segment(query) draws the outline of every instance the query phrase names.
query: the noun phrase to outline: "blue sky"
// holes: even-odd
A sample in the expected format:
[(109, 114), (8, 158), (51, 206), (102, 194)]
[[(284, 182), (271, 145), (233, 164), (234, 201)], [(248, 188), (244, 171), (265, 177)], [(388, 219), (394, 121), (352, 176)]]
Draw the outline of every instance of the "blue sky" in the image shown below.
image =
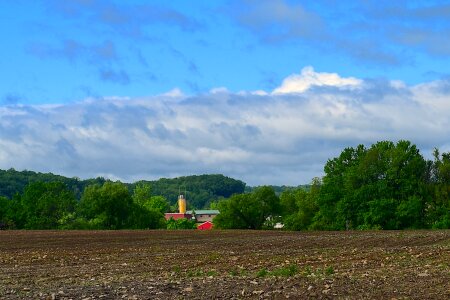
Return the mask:
[[(100, 0), (34, 1), (0, 1), (0, 35), (3, 41), (0, 50), (0, 167), (35, 170), (82, 177), (101, 176), (128, 181), (204, 173), (222, 173), (242, 179), (250, 184), (299, 184), (309, 182), (313, 176), (321, 176), (324, 162), (341, 151), (343, 147), (385, 139), (412, 139), (427, 157), (434, 146), (448, 151), (448, 109), (450, 105), (450, 1), (287, 1), (104, 1)], [(184, 152), (177, 152), (179, 143)]]

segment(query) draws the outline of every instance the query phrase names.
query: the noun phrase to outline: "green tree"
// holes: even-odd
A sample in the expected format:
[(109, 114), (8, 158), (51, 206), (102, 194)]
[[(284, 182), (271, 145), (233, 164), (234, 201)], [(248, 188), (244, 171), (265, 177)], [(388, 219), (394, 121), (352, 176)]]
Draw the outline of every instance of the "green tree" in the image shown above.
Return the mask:
[(426, 207), (426, 222), (430, 227), (446, 229), (450, 228), (450, 152), (440, 154), (438, 149), (434, 149), (434, 161), (429, 163), (430, 167), (428, 181), (428, 189), (429, 195)]
[[(318, 201), (319, 211), (314, 218), (313, 229), (348, 229), (355, 228), (388, 227), (392, 229), (398, 229), (424, 226), (425, 214), (425, 181), (427, 170), (427, 164), (417, 148), (408, 141), (400, 141), (396, 144), (389, 141), (382, 141), (373, 145), (368, 149), (361, 145), (356, 148), (346, 148), (339, 157), (328, 161), (325, 167), (325, 176)], [(414, 222), (409, 221), (414, 218)]]
[(165, 223), (164, 214), (169, 208), (169, 203), (163, 196), (151, 196), (151, 185), (144, 183), (140, 183), (135, 186), (132, 198), (133, 200), (133, 204), (132, 213), (130, 217), (130, 227), (137, 229), (151, 229), (164, 228), (166, 224)]
[(170, 207), (169, 202), (162, 196), (152, 196), (144, 205), (145, 208), (149, 210), (156, 211), (162, 214), (163, 214), (169, 211)]
[(60, 219), (67, 213), (74, 212), (76, 203), (74, 192), (68, 190), (65, 184), (60, 182), (52, 182), (48, 183), (42, 182), (36, 182), (30, 184), (26, 187), (22, 196), (20, 197), (22, 213), (21, 217), (24, 221), (24, 227), (27, 229), (53, 229), (58, 227)]
[(135, 185), (132, 197), (133, 201), (133, 202), (142, 207), (146, 205), (146, 203), (150, 200), (151, 196), (151, 191), (152, 193), (151, 186), (148, 184), (143, 183), (139, 183)]
[(13, 200), (11, 200), (5, 197), (0, 197), (0, 229), (14, 228), (15, 226), (15, 217), (13, 204)]
[(126, 228), (129, 224), (129, 218), (133, 210), (133, 202), (128, 190), (127, 186), (119, 182), (112, 182), (108, 181), (101, 185), (96, 184), (88, 186), (83, 193), (80, 204), (80, 213), (89, 223), (93, 228), (112, 229), (119, 229)]
[(319, 178), (314, 178), (309, 192), (302, 188), (299, 188), (295, 190), (287, 190), (282, 193), (280, 197), (280, 201), (282, 206), (284, 228), (291, 230), (306, 230), (311, 226), (313, 219), (318, 210), (317, 201), (320, 192), (321, 182)]
[(217, 228), (228, 229), (232, 228), (253, 229), (261, 229), (270, 218), (279, 216), (281, 212), (280, 202), (274, 191), (271, 187), (264, 186), (259, 188), (250, 194), (236, 194), (232, 196), (227, 200), (220, 201), (218, 205), (219, 206), (220, 214), (214, 218), (214, 223)]

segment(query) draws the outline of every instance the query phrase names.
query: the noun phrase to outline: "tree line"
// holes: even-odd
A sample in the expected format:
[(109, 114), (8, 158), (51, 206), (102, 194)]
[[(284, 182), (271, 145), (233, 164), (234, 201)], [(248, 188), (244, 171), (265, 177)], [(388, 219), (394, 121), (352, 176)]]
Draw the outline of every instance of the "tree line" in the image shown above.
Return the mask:
[[(206, 175), (181, 177), (173, 180), (163, 179), (153, 182), (142, 181), (132, 184), (108, 181), (100, 178), (84, 181), (85, 186), (81, 191), (78, 179), (48, 181), (30, 180), (21, 192), (16, 192), (12, 197), (0, 196), (0, 226), (21, 229), (120, 229), (168, 228), (172, 229), (195, 228), (195, 224), (189, 220), (165, 221), (163, 213), (177, 210), (175, 201), (184, 184), (190, 184), (191, 190), (188, 205), (193, 209), (207, 207), (217, 209), (221, 212), (214, 220), (215, 227), (225, 229), (272, 229), (276, 223), (283, 224), (286, 230), (328, 230), (450, 228), (450, 153), (441, 153), (435, 148), (433, 160), (426, 160), (420, 153), (416, 146), (407, 141), (392, 142), (383, 140), (367, 148), (363, 145), (344, 149), (339, 156), (328, 160), (324, 167), (325, 177), (316, 178), (307, 186), (274, 188), (269, 186), (248, 189), (243, 182), (220, 175)], [(5, 175), (24, 175), (20, 172), (8, 170), (0, 174), (0, 186), (4, 192)], [(170, 195), (170, 201), (165, 195)]]
[(294, 230), (403, 229), (436, 228), (450, 228), (450, 153), (441, 153), (435, 148), (433, 160), (425, 160), (415, 145), (408, 141), (400, 141), (396, 144), (390, 141), (381, 141), (367, 148), (363, 145), (344, 149), (339, 156), (328, 160), (324, 168), (325, 175), (322, 179), (314, 178), (309, 188), (286, 189), (278, 196), (271, 187), (261, 187), (247, 194), (238, 194), (216, 204), (221, 213), (214, 221), (217, 228), (246, 228), (253, 229), (272, 228), (275, 223), (282, 223), (285, 229)]
[(124, 183), (107, 181), (102, 184), (94, 184), (86, 187), (79, 201), (77, 200), (74, 192), (61, 182), (33, 182), (26, 186), (22, 194), (17, 194), (11, 199), (4, 197), (0, 197), (0, 221), (4, 227), (22, 229), (89, 229), (160, 228), (166, 227), (163, 213), (168, 209), (169, 204), (163, 197), (151, 195), (151, 188), (147, 185), (137, 185), (131, 194)]
[[(188, 204), (190, 209), (200, 209), (209, 207), (211, 201), (216, 201), (222, 198), (227, 198), (236, 193), (243, 193), (246, 187), (244, 182), (218, 174), (210, 174), (206, 175), (194, 175), (168, 179), (164, 178), (153, 181), (140, 181), (133, 183), (124, 183), (131, 194), (137, 185), (148, 185), (152, 187), (152, 194), (162, 196), (168, 200), (173, 209), (176, 204), (179, 193), (187, 191), (189, 200)], [(83, 180), (76, 178), (70, 178), (50, 173), (41, 173), (30, 171), (19, 171), (12, 169), (7, 170), (0, 170), (0, 196), (11, 199), (17, 194), (22, 194), (27, 186), (31, 183), (43, 182), (47, 183), (54, 182), (62, 182), (68, 189), (74, 193), (76, 199), (80, 200), (84, 191), (88, 186), (97, 184), (102, 185), (108, 180), (101, 177)]]

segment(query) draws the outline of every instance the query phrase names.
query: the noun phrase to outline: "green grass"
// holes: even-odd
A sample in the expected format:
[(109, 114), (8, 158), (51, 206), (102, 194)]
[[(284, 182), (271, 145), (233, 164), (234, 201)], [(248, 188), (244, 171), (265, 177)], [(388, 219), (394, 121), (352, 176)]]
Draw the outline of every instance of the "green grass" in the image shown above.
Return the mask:
[(260, 269), (256, 274), (256, 277), (262, 278), (260, 277), (266, 277), (269, 273), (266, 268), (264, 268)]
[(328, 266), (325, 270), (325, 275), (331, 276), (330, 275), (334, 274), (334, 268), (332, 266)]
[(297, 265), (293, 264), (286, 266), (275, 269), (271, 271), (269, 271), (265, 268), (260, 269), (256, 274), (256, 277), (262, 278), (263, 277), (271, 276), (276, 277), (291, 277), (296, 275), (299, 273), (299, 269)]
[(271, 272), (271, 275), (275, 276), (288, 277), (294, 276), (299, 273), (299, 270), (297, 265), (291, 264), (291, 265), (277, 269), (276, 269)]

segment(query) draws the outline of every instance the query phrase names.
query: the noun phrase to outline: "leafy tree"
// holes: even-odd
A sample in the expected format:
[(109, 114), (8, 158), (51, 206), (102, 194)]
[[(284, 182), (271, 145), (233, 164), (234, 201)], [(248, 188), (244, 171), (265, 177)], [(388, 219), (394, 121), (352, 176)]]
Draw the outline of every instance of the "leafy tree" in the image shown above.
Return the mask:
[(382, 228), (397, 229), (423, 226), (425, 217), (424, 182), (427, 171), (427, 164), (417, 148), (408, 141), (400, 141), (396, 144), (389, 141), (382, 141), (373, 145), (368, 149), (361, 145), (356, 148), (346, 148), (339, 157), (328, 161), (325, 167), (325, 174), (318, 203), (320, 211), (316, 214), (312, 228), (319, 229), (338, 229), (382, 227)]
[(60, 220), (65, 213), (74, 212), (76, 203), (75, 197), (72, 191), (68, 190), (65, 184), (60, 182), (53, 182), (49, 183), (41, 182), (36, 182), (28, 185), (20, 199), (21, 204), (22, 214), (19, 218), (24, 219), (24, 227), (27, 229), (50, 229), (57, 228)]
[(135, 185), (134, 190), (132, 197), (133, 198), (133, 202), (142, 207), (150, 200), (151, 196), (151, 187), (149, 184), (141, 183), (140, 183)]
[(434, 149), (434, 161), (430, 163), (428, 182), (428, 189), (429, 195), (426, 207), (426, 223), (433, 228), (450, 228), (450, 152), (440, 154), (438, 149)]
[(15, 226), (15, 217), (13, 203), (14, 205), (13, 200), (11, 200), (5, 197), (0, 197), (0, 229), (5, 229), (14, 228)]
[[(348, 191), (354, 189), (351, 179), (357, 175), (355, 169), (366, 152), (365, 148), (362, 144), (355, 148), (345, 148), (339, 157), (328, 160), (324, 168), (325, 174), (321, 188), (320, 195), (317, 200), (317, 204), (319, 208), (318, 212), (314, 217), (310, 228), (318, 230), (334, 230), (345, 229), (350, 222), (348, 218), (353, 218), (352, 214), (349, 210), (343, 211), (342, 210), (346, 205), (342, 205), (347, 203), (351, 204), (351, 195)], [(338, 213), (338, 207), (342, 207), (339, 215)], [(338, 202), (344, 202), (339, 206)]]
[(151, 196), (151, 187), (149, 184), (141, 183), (135, 186), (132, 198), (133, 200), (133, 204), (132, 213), (130, 217), (130, 224), (131, 228), (150, 229), (162, 228), (165, 227), (165, 223), (164, 214), (169, 208), (169, 204), (164, 197), (160, 196)]
[(311, 226), (313, 219), (318, 210), (317, 201), (320, 191), (320, 187), (321, 183), (319, 178), (314, 178), (309, 192), (302, 188), (294, 190), (287, 190), (281, 194), (280, 199), (281, 205), (282, 205), (284, 228), (291, 230), (306, 230)]
[(163, 196), (152, 196), (144, 205), (145, 208), (149, 210), (156, 211), (162, 214), (163, 214), (169, 211), (170, 208), (169, 203)]
[(133, 203), (131, 212), (128, 224), (128, 228), (139, 229), (154, 229), (165, 228), (166, 224), (164, 216), (161, 212), (154, 210), (150, 210), (143, 207), (137, 205)]
[(265, 186), (259, 188), (250, 194), (236, 194), (227, 200), (223, 200), (219, 202), (219, 206), (220, 214), (214, 218), (214, 223), (217, 228), (227, 229), (234, 228), (261, 229), (269, 217), (274, 217), (280, 215), (281, 209), (279, 199), (275, 194), (274, 190), (270, 187)]
[(126, 228), (129, 222), (129, 218), (133, 210), (133, 202), (128, 190), (127, 186), (119, 182), (112, 182), (108, 181), (101, 186), (96, 184), (88, 186), (85, 190), (81, 199), (80, 206), (80, 213), (90, 224), (93, 228), (116, 229)]

